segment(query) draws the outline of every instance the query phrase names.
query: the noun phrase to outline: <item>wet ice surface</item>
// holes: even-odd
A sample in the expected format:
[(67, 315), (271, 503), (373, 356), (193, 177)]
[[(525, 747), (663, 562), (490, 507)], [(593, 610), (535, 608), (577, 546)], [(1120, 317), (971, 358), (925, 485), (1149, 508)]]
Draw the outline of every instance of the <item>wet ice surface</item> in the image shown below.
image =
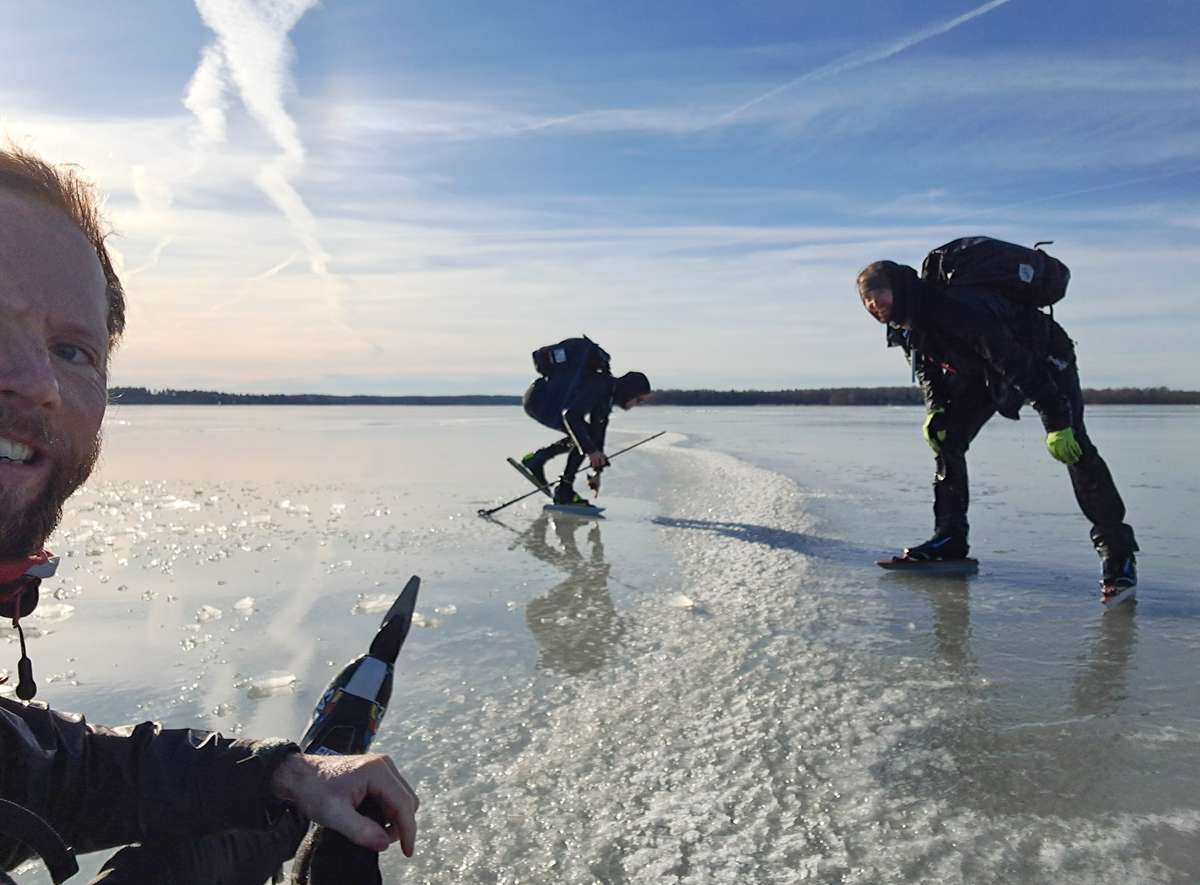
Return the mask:
[[(995, 422), (972, 450), (976, 577), (930, 579), (879, 572), (871, 561), (928, 534), (928, 460), (914, 410), (641, 410), (614, 418), (615, 429), (687, 432), (619, 460), (605, 483), (608, 521), (547, 520), (536, 497), (484, 522), (473, 511), (525, 491), (503, 459), (550, 440), (514, 409), (123, 409), (112, 413), (102, 474), (72, 502), (55, 550), (67, 556), (52, 602), (74, 607), (68, 617), (30, 622), (42, 699), (101, 723), (150, 719), (250, 736), (300, 735), (317, 694), (343, 663), (363, 651), (381, 615), (412, 572), (423, 576), (419, 615), (399, 663), (396, 693), (375, 748), (392, 753), (423, 797), (418, 858), (385, 855), (385, 879), (431, 882), (575, 882), (1194, 881), (1200, 874), (1199, 606), (1183, 562), (1198, 540), (1188, 518), (1199, 478), (1182, 467), (1200, 429), (1200, 412), (1094, 410), (1091, 430), (1120, 483), (1142, 541), (1143, 601), (1136, 612), (1099, 613), (1093, 559), (1067, 485), (1029, 425)], [(1148, 421), (1157, 457), (1144, 458)]]
[[(876, 571), (868, 563), (929, 535), (931, 458), (919, 435), (919, 409), (681, 410), (670, 424), (693, 435), (692, 445), (717, 447), (755, 460), (795, 479), (800, 517), (772, 522), (728, 517), (668, 518), (661, 523), (800, 555), (804, 577), (788, 584), (816, 604), (805, 623), (839, 651), (802, 694), (823, 696), (822, 715), (838, 735), (836, 755), (855, 764), (828, 780), (842, 798), (828, 815), (846, 855), (814, 876), (817, 881), (1200, 881), (1200, 692), (1194, 676), (1200, 663), (1200, 597), (1190, 560), (1200, 538), (1193, 518), (1200, 479), (1191, 464), (1200, 429), (1200, 409), (1089, 409), (1089, 428), (1115, 475), (1142, 544), (1140, 606), (1104, 613), (1096, 599), (1097, 564), (1063, 469), (1045, 455), (1037, 419), (989, 424), (972, 450), (972, 552), (982, 560), (979, 576), (930, 578)], [(795, 740), (805, 729), (786, 729)]]

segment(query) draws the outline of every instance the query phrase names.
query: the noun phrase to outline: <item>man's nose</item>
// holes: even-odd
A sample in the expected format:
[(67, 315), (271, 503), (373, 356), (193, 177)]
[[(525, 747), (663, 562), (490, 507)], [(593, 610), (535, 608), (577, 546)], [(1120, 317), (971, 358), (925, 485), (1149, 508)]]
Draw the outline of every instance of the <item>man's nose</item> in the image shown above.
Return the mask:
[(61, 403), (58, 381), (52, 362), (53, 357), (44, 346), (32, 342), (23, 336), (0, 332), (0, 399), (11, 405), (18, 403), (30, 408), (57, 408)]

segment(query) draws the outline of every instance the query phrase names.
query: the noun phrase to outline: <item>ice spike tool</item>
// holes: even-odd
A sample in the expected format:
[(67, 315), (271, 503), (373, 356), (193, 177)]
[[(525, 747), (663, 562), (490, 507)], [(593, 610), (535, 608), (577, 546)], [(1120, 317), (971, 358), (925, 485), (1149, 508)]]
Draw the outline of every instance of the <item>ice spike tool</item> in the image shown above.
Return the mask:
[[(394, 662), (410, 630), (420, 583), (419, 577), (413, 575), (384, 617), (367, 653), (350, 662), (331, 682), (316, 705), (311, 722), (300, 743), (302, 750), (310, 754), (361, 754), (367, 751), (384, 716), (392, 691)], [(318, 826), (305, 840), (296, 856), (292, 880), (299, 885), (377, 885), (382, 882), (376, 853), (355, 845), (340, 834)], [(384, 818), (372, 801), (368, 800), (358, 809), (382, 824)]]

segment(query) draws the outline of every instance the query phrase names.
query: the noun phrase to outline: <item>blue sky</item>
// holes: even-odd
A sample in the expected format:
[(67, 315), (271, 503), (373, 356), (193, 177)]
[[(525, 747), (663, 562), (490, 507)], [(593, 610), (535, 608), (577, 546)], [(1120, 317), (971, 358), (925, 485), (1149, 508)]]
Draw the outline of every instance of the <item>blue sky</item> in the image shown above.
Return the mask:
[(518, 392), (530, 378), (529, 352), (540, 344), (585, 331), (613, 352), (616, 369), (642, 368), (659, 387), (796, 387), (906, 383), (907, 369), (854, 298), (853, 279), (861, 265), (882, 256), (917, 264), (927, 250), (960, 234), (989, 234), (1024, 243), (1045, 239), (1074, 272), (1070, 293), (1055, 314), (1077, 341), (1085, 384), (1196, 387), (1200, 197), (1200, 5), (1190, 2), (899, 2), (421, 3), (201, 0), (181, 2), (31, 4), (0, 33), (0, 131), (56, 161), (80, 163), (106, 193), (131, 302), (129, 335), (114, 365), (115, 383), (262, 391), (380, 392)]

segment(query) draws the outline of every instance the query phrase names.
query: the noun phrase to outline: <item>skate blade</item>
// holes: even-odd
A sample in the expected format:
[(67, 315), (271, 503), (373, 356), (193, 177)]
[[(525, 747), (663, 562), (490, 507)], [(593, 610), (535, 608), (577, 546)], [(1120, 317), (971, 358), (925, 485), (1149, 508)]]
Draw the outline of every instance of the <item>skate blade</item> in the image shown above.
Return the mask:
[(889, 570), (941, 574), (969, 574), (978, 571), (978, 560), (969, 557), (958, 559), (926, 560), (909, 560), (898, 556), (888, 560), (879, 560), (876, 564), (881, 568)]
[(560, 504), (546, 504), (543, 508), (544, 512), (554, 513), (568, 515), (583, 518), (594, 518), (603, 519), (602, 514), (605, 508), (590, 506)]
[(1126, 602), (1132, 604), (1136, 604), (1136, 592), (1137, 588), (1136, 585), (1119, 590), (1114, 593), (1102, 596), (1102, 603), (1106, 610), (1110, 610)]
[(546, 497), (552, 497), (552, 493), (549, 485), (543, 486), (523, 464), (513, 458), (509, 457), (505, 460), (536, 488), (540, 490)]

